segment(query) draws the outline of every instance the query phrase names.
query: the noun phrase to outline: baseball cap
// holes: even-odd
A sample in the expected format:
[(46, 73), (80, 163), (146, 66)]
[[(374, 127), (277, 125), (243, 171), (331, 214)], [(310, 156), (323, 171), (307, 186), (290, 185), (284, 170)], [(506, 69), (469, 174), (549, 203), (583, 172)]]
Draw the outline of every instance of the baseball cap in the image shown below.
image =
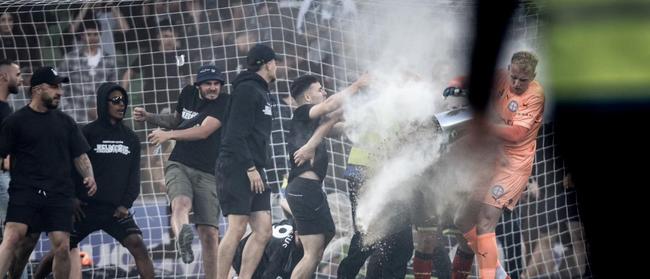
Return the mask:
[(68, 77), (60, 77), (58, 73), (54, 68), (47, 66), (36, 69), (33, 73), (31, 79), (30, 86), (33, 87), (45, 83), (52, 85), (57, 85), (63, 83), (67, 83), (70, 81)]
[(267, 63), (272, 60), (279, 60), (279, 58), (271, 47), (261, 44), (257, 44), (249, 50), (247, 57), (247, 62), (248, 66), (254, 66), (261, 65)]
[(222, 83), (223, 84), (225, 83), (225, 79), (220, 69), (214, 65), (205, 65), (200, 67), (196, 80), (195, 85), (199, 85), (203, 83), (204, 82), (212, 80), (216, 80)]

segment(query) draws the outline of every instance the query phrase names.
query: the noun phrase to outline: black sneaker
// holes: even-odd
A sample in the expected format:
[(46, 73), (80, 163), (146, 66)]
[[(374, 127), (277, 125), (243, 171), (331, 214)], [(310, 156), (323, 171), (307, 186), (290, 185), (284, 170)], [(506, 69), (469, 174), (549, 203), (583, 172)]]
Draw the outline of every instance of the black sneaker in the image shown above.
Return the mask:
[(192, 248), (193, 234), (192, 229), (190, 224), (184, 224), (177, 238), (176, 245), (177, 243), (177, 249), (180, 253), (183, 262), (186, 264), (192, 263), (194, 259)]

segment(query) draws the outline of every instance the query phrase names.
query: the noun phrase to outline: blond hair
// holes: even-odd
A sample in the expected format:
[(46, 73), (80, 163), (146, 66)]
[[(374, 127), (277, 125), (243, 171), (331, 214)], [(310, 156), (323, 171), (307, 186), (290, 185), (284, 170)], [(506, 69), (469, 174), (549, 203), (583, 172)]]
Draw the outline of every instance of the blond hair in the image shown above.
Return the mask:
[(527, 51), (520, 51), (513, 54), (511, 60), (511, 64), (515, 64), (524, 67), (525, 71), (530, 72), (528, 73), (534, 74), (538, 61), (537, 57), (532, 53)]

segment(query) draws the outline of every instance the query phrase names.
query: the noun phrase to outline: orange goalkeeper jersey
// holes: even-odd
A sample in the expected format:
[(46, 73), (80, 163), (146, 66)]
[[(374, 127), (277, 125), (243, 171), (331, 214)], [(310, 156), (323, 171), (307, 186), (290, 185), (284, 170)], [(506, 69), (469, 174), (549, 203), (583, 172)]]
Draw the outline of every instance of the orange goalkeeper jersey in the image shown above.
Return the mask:
[(526, 91), (519, 96), (510, 90), (510, 81), (507, 72), (500, 72), (497, 77), (496, 83), (494, 88), (496, 92), (495, 100), (496, 112), (501, 123), (511, 126), (515, 125), (527, 128), (529, 129), (523, 140), (515, 143), (510, 142), (506, 142), (503, 147), (505, 158), (507, 161), (507, 165), (506, 169), (512, 172), (519, 172), (529, 175), (531, 171), (535, 155), (536, 147), (536, 140), (539, 129), (543, 121), (544, 106), (545, 100), (543, 89), (537, 80), (532, 81)]

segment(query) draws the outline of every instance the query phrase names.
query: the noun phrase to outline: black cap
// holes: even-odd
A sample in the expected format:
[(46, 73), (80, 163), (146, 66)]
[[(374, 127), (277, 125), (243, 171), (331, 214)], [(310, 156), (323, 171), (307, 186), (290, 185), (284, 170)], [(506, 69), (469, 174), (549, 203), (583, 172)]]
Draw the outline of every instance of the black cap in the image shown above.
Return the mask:
[(220, 69), (214, 65), (203, 65), (199, 70), (196, 80), (195, 85), (199, 85), (207, 81), (214, 80), (218, 81), (222, 84), (226, 83), (225, 82), (225, 79)]
[(34, 71), (31, 80), (30, 85), (31, 87), (39, 85), (45, 83), (52, 85), (57, 85), (63, 83), (67, 83), (70, 81), (68, 77), (60, 77), (54, 68), (47, 66), (38, 69)]
[(260, 66), (272, 60), (279, 60), (279, 58), (271, 47), (261, 44), (257, 44), (249, 50), (247, 57), (247, 62), (248, 66)]

